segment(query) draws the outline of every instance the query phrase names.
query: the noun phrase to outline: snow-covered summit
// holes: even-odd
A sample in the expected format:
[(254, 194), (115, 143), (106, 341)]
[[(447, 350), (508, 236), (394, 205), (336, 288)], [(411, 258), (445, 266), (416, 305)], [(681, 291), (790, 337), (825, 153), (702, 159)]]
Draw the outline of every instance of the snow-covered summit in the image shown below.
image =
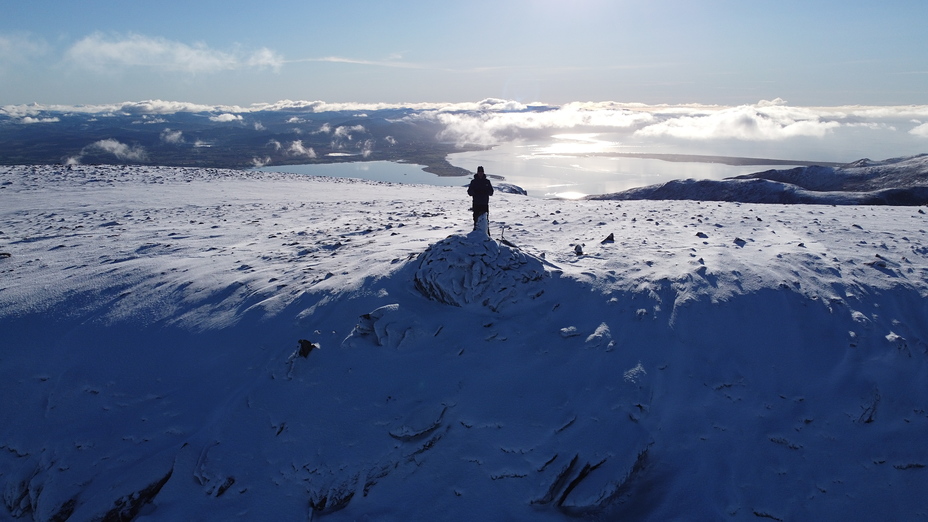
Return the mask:
[(676, 180), (659, 185), (638, 188), (618, 193), (590, 197), (590, 199), (625, 200), (645, 199), (650, 200), (675, 200), (732, 201), (750, 203), (871, 205), (928, 205), (928, 153), (917, 156), (876, 161), (864, 159), (839, 167), (809, 166), (783, 170), (772, 170), (720, 180)]
[(489, 239), (474, 231), (465, 189), (204, 169), (78, 166), (0, 168), (0, 519), (35, 520), (720, 520), (912, 520), (927, 512), (928, 428), (928, 235), (924, 211), (913, 207), (774, 205), (686, 201), (550, 201), (501, 193), (491, 199)]
[(432, 245), (418, 257), (415, 278), (416, 287), (427, 297), (442, 303), (460, 306), (476, 303), (497, 311), (506, 304), (526, 298), (536, 297), (544, 291), (542, 285), (531, 285), (548, 276), (543, 261), (506, 244), (491, 239), (480, 227), (465, 235), (452, 235)]

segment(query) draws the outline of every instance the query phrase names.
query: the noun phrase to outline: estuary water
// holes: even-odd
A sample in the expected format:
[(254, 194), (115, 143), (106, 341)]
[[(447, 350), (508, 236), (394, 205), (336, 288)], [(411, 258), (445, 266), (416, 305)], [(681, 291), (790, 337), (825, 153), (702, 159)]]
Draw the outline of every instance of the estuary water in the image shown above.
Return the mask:
[[(658, 184), (677, 179), (719, 179), (777, 168), (791, 168), (782, 164), (775, 167), (762, 165), (740, 166), (701, 162), (674, 162), (656, 159), (588, 155), (613, 151), (608, 142), (601, 141), (594, 135), (559, 135), (548, 141), (524, 142), (509, 142), (487, 150), (450, 154), (447, 159), (451, 164), (475, 172), (478, 166), (483, 166), (488, 175), (495, 181), (503, 180), (523, 188), (532, 197), (573, 199), (588, 195), (618, 192), (637, 187)], [(344, 163), (270, 166), (255, 169), (260, 171), (283, 172), (336, 177), (350, 177), (389, 182), (458, 186), (467, 185), (470, 177), (442, 177), (424, 172), (421, 165), (381, 161)]]
[(469, 181), (469, 177), (442, 177), (422, 171), (425, 166), (411, 163), (401, 163), (386, 161), (352, 162), (328, 163), (293, 165), (278, 165), (261, 167), (252, 170), (267, 172), (283, 172), (319, 176), (350, 178), (357, 178), (384, 182), (449, 186), (457, 186), (466, 185)]
[(655, 159), (609, 156), (584, 156), (582, 152), (572, 153), (568, 150), (560, 151), (547, 145), (535, 143), (507, 143), (491, 150), (460, 153), (449, 155), (449, 163), (473, 171), (481, 165), (489, 176), (498, 175), (504, 177), (506, 181), (524, 188), (530, 196), (571, 199), (588, 195), (614, 193), (638, 187), (664, 183), (676, 179), (719, 179), (777, 168), (791, 168), (787, 166), (734, 166), (717, 163), (695, 162), (675, 162)]

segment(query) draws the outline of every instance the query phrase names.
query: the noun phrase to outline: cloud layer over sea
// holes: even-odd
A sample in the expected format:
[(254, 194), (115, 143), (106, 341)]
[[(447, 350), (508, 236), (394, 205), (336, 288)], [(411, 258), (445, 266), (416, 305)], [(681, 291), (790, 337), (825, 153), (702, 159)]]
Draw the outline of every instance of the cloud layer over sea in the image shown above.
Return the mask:
[[(301, 112), (311, 114), (339, 112), (353, 113), (360, 120), (381, 115), (389, 120), (424, 121), (441, 124), (438, 139), (464, 146), (492, 146), (518, 139), (535, 140), (566, 132), (601, 132), (612, 145), (598, 152), (656, 152), (816, 159), (824, 161), (852, 161), (864, 156), (883, 159), (920, 153), (928, 149), (928, 106), (864, 106), (798, 107), (778, 98), (748, 105), (730, 106), (695, 104), (665, 105), (613, 102), (576, 102), (559, 105), (493, 99), (464, 103), (338, 103), (284, 100), (247, 106), (208, 105), (185, 102), (154, 100), (98, 105), (9, 105), (0, 107), (0, 124), (55, 124), (66, 114), (105, 117), (111, 115), (162, 116), (183, 113), (207, 113), (213, 122), (250, 126), (260, 133), (262, 116), (274, 112)], [(294, 125), (294, 134), (305, 131)]]

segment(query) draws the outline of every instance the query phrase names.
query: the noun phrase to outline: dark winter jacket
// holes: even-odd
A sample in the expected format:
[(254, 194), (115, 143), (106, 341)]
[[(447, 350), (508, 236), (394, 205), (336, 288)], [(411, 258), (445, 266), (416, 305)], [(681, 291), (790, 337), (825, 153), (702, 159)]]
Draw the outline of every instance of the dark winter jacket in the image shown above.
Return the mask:
[(468, 189), (468, 194), (473, 197), (473, 203), (476, 205), (488, 205), (489, 201), (489, 196), (493, 195), (494, 191), (490, 180), (484, 177), (482, 178), (475, 177), (470, 183)]

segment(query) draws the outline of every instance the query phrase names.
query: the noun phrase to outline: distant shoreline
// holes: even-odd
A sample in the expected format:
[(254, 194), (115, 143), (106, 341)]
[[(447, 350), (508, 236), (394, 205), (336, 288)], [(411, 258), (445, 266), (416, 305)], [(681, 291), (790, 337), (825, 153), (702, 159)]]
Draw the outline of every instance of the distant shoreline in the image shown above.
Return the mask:
[(759, 158), (705, 155), (685, 154), (643, 153), (629, 153), (606, 152), (602, 153), (588, 153), (581, 156), (596, 157), (619, 157), (649, 159), (654, 159), (672, 162), (715, 163), (736, 166), (768, 165), (775, 166), (789, 165), (798, 166), (810, 166), (814, 165), (834, 167), (843, 165), (847, 163), (800, 160), (790, 160)]
[[(835, 167), (846, 165), (846, 163), (802, 160), (791, 160), (743, 157), (687, 154), (601, 152), (601, 153), (567, 154), (561, 156), (594, 157), (609, 157), (651, 159), (671, 162), (690, 163), (714, 163), (735, 166), (817, 166)], [(428, 162), (423, 162), (421, 157), (418, 161), (412, 159), (404, 161), (425, 165), (424, 171), (440, 176), (462, 176), (473, 174), (466, 169), (451, 165), (446, 156), (441, 162), (429, 157)]]

